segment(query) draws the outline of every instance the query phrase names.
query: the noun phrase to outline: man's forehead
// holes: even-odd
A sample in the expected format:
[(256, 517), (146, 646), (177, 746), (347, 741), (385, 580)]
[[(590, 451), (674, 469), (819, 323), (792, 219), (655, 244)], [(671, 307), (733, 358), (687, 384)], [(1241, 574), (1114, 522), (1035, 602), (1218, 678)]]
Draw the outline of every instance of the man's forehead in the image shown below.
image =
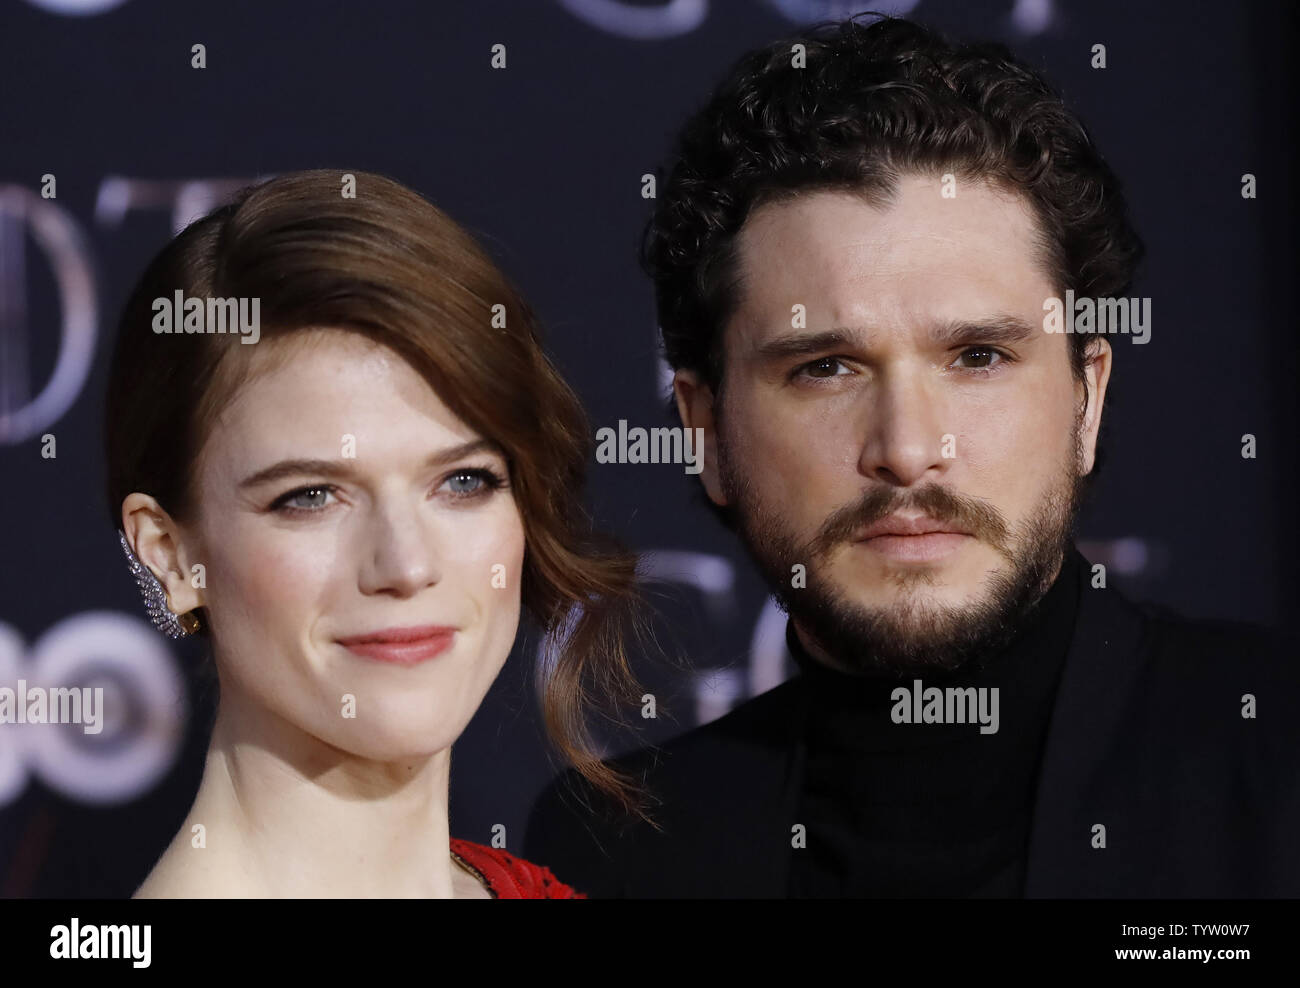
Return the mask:
[(1025, 320), (1052, 291), (1031, 211), (1017, 197), (973, 186), (964, 205), (948, 205), (924, 183), (901, 184), (892, 206), (882, 209), (846, 192), (818, 192), (761, 207), (737, 239), (736, 309), (728, 328), (743, 337), (783, 335), (803, 317), (823, 330), (831, 326), (918, 325), (937, 328), (956, 321), (1016, 315)]
[(1001, 261), (1018, 259), (1028, 265), (1035, 260), (1040, 238), (1035, 215), (1024, 199), (983, 182), (960, 188), (956, 198), (947, 199), (925, 179), (901, 180), (888, 205), (876, 205), (849, 191), (819, 190), (758, 206), (747, 220), (735, 240), (741, 278), (752, 278), (758, 266), (766, 282), (787, 271), (805, 276), (861, 270), (866, 275), (876, 266), (887, 272), (906, 263), (954, 261), (978, 262), (993, 247)]

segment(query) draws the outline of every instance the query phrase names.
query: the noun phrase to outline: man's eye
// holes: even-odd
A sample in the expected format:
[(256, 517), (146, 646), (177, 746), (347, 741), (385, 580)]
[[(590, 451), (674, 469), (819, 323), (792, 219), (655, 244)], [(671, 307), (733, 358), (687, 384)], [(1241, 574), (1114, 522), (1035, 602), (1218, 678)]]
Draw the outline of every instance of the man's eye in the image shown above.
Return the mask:
[(958, 362), (966, 358), (970, 358), (970, 362), (964, 365), (965, 369), (985, 369), (993, 367), (1003, 362), (1007, 358), (998, 350), (991, 347), (969, 347), (958, 356)]
[(847, 372), (847, 368), (836, 358), (825, 357), (801, 366), (797, 372), (815, 378), (824, 378), (839, 375), (841, 369)]

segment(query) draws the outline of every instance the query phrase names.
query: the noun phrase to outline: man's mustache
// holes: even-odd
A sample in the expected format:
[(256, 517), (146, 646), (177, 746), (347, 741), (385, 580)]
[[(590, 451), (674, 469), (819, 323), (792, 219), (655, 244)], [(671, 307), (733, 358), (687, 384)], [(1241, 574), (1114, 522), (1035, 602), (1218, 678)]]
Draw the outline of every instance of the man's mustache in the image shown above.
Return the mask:
[(806, 555), (813, 558), (821, 557), (841, 543), (852, 540), (857, 533), (878, 521), (900, 512), (911, 514), (921, 513), (941, 523), (952, 524), (991, 546), (1005, 557), (1009, 552), (1009, 529), (1001, 513), (986, 501), (960, 495), (937, 484), (931, 484), (911, 492), (902, 493), (893, 488), (881, 487), (866, 491), (858, 500), (839, 509), (830, 515), (807, 545)]

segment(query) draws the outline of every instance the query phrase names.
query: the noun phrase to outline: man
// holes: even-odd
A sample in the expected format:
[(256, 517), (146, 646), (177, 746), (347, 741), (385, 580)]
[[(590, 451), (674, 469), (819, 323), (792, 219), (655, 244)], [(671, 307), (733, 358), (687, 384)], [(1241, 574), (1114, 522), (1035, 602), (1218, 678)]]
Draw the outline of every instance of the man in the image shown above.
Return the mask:
[(1126, 299), (1141, 250), (1116, 180), (1079, 124), (1041, 79), (998, 46), (957, 47), (904, 20), (818, 30), (747, 55), (688, 127), (645, 242), (680, 419), (705, 435), (703, 483), (712, 507), (739, 534), (790, 617), (786, 638), (801, 675), (669, 744), (617, 760), (654, 796), (653, 825), (604, 814), (568, 776), (546, 790), (531, 818), (525, 852), (594, 896), (1263, 896), (1300, 894), (1298, 677), (1269, 635), (1242, 626), (1191, 624), (1129, 604), (1072, 545), (1073, 520), (1094, 469), (1112, 359), (1131, 338), (1052, 323), (1064, 298)]

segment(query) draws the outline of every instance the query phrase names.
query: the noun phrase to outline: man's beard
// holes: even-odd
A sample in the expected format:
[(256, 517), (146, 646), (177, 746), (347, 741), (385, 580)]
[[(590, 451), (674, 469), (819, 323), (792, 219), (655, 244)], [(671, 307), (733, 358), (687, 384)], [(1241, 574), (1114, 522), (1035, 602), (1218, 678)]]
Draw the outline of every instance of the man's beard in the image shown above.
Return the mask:
[[(754, 495), (752, 484), (735, 470), (720, 434), (718, 451), (720, 478), (738, 532), (780, 606), (840, 666), (860, 673), (905, 675), (929, 671), (946, 672), (1000, 651), (1015, 637), (1028, 615), (1049, 588), (1067, 550), (1083, 492), (1081, 435), (1076, 425), (1073, 457), (1035, 511), (1012, 531), (994, 506), (934, 484), (907, 491), (883, 486), (865, 492), (859, 500), (832, 513), (813, 538), (801, 542), (783, 527), (778, 515), (765, 509)], [(967, 604), (951, 605), (925, 600), (923, 588), (936, 582), (929, 569), (901, 569), (887, 577), (904, 593), (890, 606), (875, 607), (847, 597), (826, 578), (826, 564), (833, 549), (849, 550), (855, 535), (870, 524), (899, 512), (922, 513), (937, 521), (951, 523), (998, 551), (1009, 567), (988, 577), (979, 596)], [(794, 565), (805, 566), (805, 586), (792, 587)]]

